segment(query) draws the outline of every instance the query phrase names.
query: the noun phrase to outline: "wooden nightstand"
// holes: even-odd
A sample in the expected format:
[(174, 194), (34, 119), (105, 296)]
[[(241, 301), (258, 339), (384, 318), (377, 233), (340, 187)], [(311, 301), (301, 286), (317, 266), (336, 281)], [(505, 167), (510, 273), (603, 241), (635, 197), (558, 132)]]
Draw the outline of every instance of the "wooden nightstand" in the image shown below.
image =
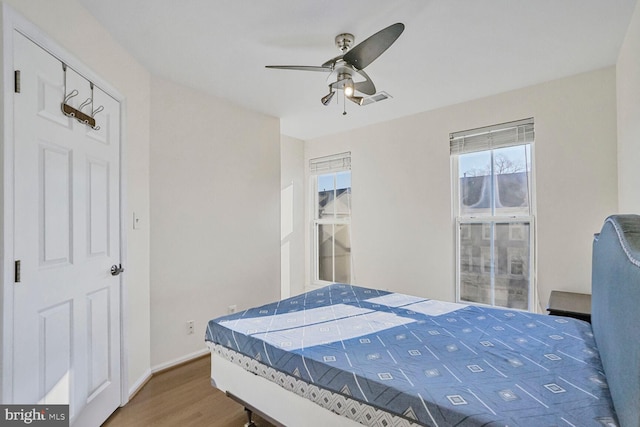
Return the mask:
[(547, 310), (550, 315), (557, 315), (575, 318), (589, 322), (591, 321), (591, 295), (579, 293), (559, 291), (553, 290), (550, 295), (549, 302)]

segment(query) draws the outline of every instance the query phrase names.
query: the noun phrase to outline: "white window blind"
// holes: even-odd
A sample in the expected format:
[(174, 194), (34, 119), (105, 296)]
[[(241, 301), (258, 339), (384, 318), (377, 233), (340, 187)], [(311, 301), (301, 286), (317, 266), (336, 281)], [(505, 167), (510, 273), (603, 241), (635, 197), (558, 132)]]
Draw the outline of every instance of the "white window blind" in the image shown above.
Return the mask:
[(450, 134), (450, 154), (454, 155), (481, 151), (526, 144), (533, 143), (534, 139), (534, 122), (532, 118), (481, 128), (458, 132)]
[(349, 170), (351, 169), (351, 152), (345, 152), (337, 154), (311, 159), (309, 160), (310, 172), (313, 174), (321, 174)]

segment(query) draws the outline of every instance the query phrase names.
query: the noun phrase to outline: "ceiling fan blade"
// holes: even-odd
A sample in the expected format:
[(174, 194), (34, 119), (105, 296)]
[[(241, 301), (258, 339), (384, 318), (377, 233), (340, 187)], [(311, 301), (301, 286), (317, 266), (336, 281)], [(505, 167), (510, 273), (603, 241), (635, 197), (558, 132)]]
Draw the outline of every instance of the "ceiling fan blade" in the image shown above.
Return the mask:
[(357, 82), (354, 85), (354, 90), (358, 91), (367, 95), (372, 95), (376, 93), (376, 89), (374, 84), (367, 74), (362, 70), (357, 70), (357, 73), (361, 75), (365, 78), (365, 81)]
[(329, 60), (322, 64), (322, 67), (331, 67), (333, 70), (333, 68), (337, 62), (343, 58), (343, 55), (339, 55)]
[(294, 70), (303, 71), (312, 71), (329, 72), (333, 71), (331, 67), (319, 66), (294, 66), (274, 65), (270, 65), (265, 68), (276, 69)]
[(405, 26), (401, 23), (396, 23), (379, 31), (352, 48), (343, 56), (343, 60), (351, 65), (358, 70), (361, 70), (370, 64), (394, 43), (404, 30)]

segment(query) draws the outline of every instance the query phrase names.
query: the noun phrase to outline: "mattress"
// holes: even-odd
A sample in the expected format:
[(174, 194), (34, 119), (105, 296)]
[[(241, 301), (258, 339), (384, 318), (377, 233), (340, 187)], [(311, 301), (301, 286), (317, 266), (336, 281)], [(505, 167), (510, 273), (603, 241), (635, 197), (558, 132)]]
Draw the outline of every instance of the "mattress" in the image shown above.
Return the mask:
[(574, 319), (445, 302), (349, 285), (335, 284), (270, 304), (211, 320), (207, 326), (206, 339), (222, 354), (258, 371), (260, 365), (266, 368), (272, 381), (289, 381), (293, 388), (319, 390), (406, 421), (406, 425), (445, 426), (535, 426), (544, 425), (589, 426), (618, 425), (590, 324)]

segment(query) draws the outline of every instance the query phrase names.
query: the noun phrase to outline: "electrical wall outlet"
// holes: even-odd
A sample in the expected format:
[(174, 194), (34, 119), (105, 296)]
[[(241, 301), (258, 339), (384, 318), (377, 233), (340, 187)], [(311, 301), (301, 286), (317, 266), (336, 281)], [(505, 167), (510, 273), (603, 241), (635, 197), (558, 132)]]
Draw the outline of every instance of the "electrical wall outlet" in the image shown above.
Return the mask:
[(229, 305), (228, 308), (228, 314), (231, 314), (236, 312), (237, 310), (237, 305), (233, 304), (235, 305)]
[(195, 325), (195, 321), (194, 320), (191, 320), (187, 321), (187, 334), (189, 335), (194, 334)]

